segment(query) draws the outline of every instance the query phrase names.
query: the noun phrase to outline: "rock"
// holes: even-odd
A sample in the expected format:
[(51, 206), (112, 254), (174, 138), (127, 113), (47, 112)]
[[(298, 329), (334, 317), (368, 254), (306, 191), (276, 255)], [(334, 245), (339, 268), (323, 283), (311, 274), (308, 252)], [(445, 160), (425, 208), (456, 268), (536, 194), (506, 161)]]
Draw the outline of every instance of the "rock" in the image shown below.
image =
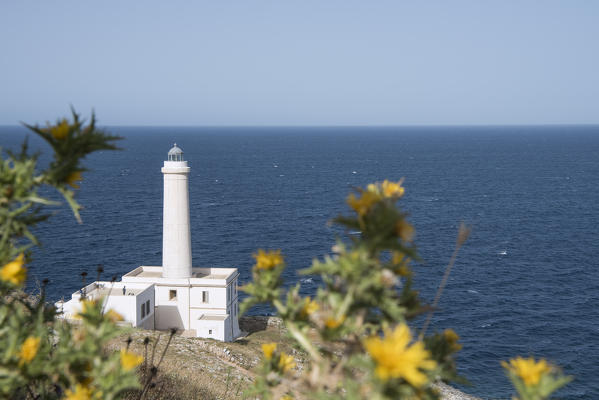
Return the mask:
[(481, 400), (480, 398), (472, 396), (462, 392), (461, 391), (443, 383), (439, 381), (436, 385), (441, 393), (441, 398), (444, 400)]

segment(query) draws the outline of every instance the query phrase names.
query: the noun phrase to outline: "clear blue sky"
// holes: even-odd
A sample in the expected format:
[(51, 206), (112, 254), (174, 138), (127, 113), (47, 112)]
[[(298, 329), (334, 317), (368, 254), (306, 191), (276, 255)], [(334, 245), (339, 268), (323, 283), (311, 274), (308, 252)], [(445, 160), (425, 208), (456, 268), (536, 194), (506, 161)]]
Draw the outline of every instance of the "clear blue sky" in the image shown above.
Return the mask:
[(41, 122), (67, 114), (70, 103), (86, 115), (94, 107), (103, 125), (302, 125), (525, 124), (599, 123), (599, 1), (505, 1), (353, 1), (349, 0), (253, 1), (140, 1), (5, 1), (0, 2), (0, 124), (15, 124), (20, 121)]

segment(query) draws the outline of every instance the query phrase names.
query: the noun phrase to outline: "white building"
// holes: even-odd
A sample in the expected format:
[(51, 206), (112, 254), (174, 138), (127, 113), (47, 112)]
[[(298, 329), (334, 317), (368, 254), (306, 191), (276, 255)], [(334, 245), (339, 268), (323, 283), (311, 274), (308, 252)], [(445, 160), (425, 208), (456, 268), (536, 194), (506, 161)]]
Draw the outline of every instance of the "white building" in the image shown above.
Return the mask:
[(184, 160), (182, 150), (175, 145), (170, 151), (162, 169), (164, 181), (163, 236), (162, 266), (141, 266), (123, 276), (120, 283), (95, 282), (72, 294), (70, 301), (57, 303), (58, 311), (62, 310), (65, 318), (72, 318), (80, 309), (80, 300), (82, 296), (93, 299), (104, 298), (106, 309), (113, 309), (122, 315), (127, 323), (135, 327), (164, 330), (175, 327), (197, 337), (212, 338), (224, 341), (231, 341), (240, 335), (238, 323), (238, 299), (237, 282), (239, 274), (236, 268), (200, 268), (192, 267), (188, 189), (188, 178), (190, 169)]

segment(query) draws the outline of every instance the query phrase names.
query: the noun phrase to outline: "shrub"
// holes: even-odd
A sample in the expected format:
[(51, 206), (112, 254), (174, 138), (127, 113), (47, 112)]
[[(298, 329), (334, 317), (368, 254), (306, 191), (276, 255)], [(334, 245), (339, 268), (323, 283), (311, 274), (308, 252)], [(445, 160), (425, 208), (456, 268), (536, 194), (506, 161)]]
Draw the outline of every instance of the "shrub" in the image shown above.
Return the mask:
[[(458, 336), (452, 329), (425, 336), (431, 313), (435, 308), (459, 249), (468, 237), (469, 229), (461, 225), (455, 250), (432, 306), (424, 305), (412, 285), (413, 273), (410, 262), (418, 259), (413, 239), (413, 228), (396, 204), (405, 192), (401, 182), (385, 181), (369, 185), (349, 195), (347, 202), (354, 214), (338, 217), (334, 222), (350, 230), (360, 230), (360, 236), (351, 235), (346, 242), (338, 241), (333, 248), (333, 255), (313, 262), (312, 266), (299, 273), (319, 275), (323, 283), (313, 298), (300, 296), (300, 283), (284, 292), (281, 275), (286, 265), (280, 251), (259, 250), (254, 256), (256, 263), (252, 271), (253, 281), (242, 288), (249, 296), (242, 302), (241, 313), (258, 303), (269, 303), (282, 319), (290, 335), (308, 358), (300, 370), (293, 357), (278, 350), (276, 342), (262, 346), (264, 355), (255, 384), (246, 395), (268, 399), (311, 398), (328, 399), (439, 399), (439, 394), (434, 382), (466, 382), (457, 374), (454, 356), (461, 348)], [(544, 399), (570, 380), (554, 368), (517, 359), (505, 366), (522, 400)], [(414, 318), (424, 313), (429, 313), (419, 333), (409, 325)]]
[(46, 169), (38, 171), (37, 155), (29, 155), (26, 140), (19, 153), (6, 152), (7, 156), (0, 155), (0, 299), (0, 398), (56, 399), (116, 399), (126, 390), (139, 387), (135, 369), (143, 359), (125, 348), (119, 353), (105, 353), (106, 343), (120, 333), (116, 324), (122, 317), (112, 310), (105, 310), (102, 301), (84, 300), (77, 324), (69, 324), (58, 318), (55, 309), (45, 303), (45, 288), (49, 281), (44, 281), (40, 295), (35, 298), (21, 291), (27, 275), (26, 263), (31, 259), (31, 247), (40, 244), (30, 229), (37, 224), (48, 219), (47, 208), (59, 204), (39, 195), (38, 190), (43, 186), (53, 187), (62, 195), (80, 223), (79, 206), (75, 199), (76, 190), (85, 170), (81, 163), (87, 155), (96, 151), (117, 149), (113, 142), (120, 138), (108, 134), (97, 128), (94, 114), (88, 125), (72, 110), (72, 121), (63, 119), (46, 126), (25, 125), (53, 148), (53, 159)]

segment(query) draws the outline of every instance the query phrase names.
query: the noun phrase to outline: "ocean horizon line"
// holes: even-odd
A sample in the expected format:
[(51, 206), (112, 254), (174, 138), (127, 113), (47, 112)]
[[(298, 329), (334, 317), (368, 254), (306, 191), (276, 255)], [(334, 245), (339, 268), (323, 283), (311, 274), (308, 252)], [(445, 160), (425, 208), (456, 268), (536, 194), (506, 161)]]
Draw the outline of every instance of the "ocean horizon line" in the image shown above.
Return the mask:
[[(599, 122), (595, 123), (541, 123), (519, 124), (339, 124), (305, 125), (251, 124), (211, 125), (177, 124), (150, 124), (146, 125), (142, 124), (98, 124), (103, 128), (149, 128), (153, 129), (170, 128), (216, 129), (353, 129), (369, 128), (392, 129), (437, 128), (437, 129), (448, 128), (546, 128), (575, 127), (590, 128), (599, 127)], [(23, 127), (24, 122), (20, 124), (0, 124), (0, 128), (8, 128)], [(31, 125), (36, 123), (26, 123)]]

